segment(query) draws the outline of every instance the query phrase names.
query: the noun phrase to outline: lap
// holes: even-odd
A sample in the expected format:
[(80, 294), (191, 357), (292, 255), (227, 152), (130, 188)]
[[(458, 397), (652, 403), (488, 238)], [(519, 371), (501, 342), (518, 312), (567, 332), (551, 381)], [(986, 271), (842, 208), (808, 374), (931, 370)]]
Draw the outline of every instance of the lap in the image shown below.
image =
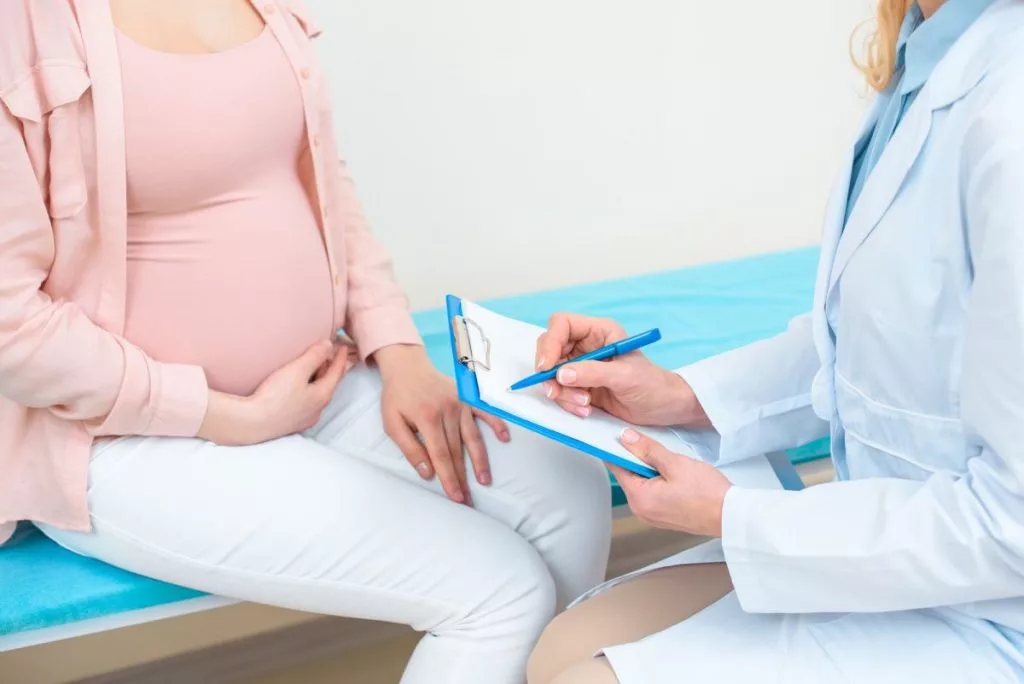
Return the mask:
[(895, 684), (914, 680), (936, 682), (1017, 682), (1022, 674), (1000, 651), (1001, 635), (988, 622), (952, 617), (942, 610), (870, 614), (769, 615), (744, 613), (730, 584), (724, 563), (672, 566), (640, 575), (578, 605), (552, 621), (531, 660), (530, 684), (573, 684), (591, 675), (596, 683), (611, 669), (618, 684), (711, 684), (725, 681), (784, 682), (801, 684), (838, 681), (869, 684)]
[(593, 658), (578, 663), (563, 671), (552, 680), (550, 684), (621, 684), (607, 660), (603, 658)]
[(779, 682), (811, 684), (822, 682), (843, 682), (870, 684), (901, 684), (908, 681), (949, 682), (1017, 682), (1020, 676), (994, 645), (995, 629), (981, 620), (970, 626), (949, 622), (940, 611), (910, 611), (891, 613), (859, 613), (836, 615), (768, 615), (745, 613), (733, 592), (691, 617), (641, 640), (604, 649), (604, 653), (621, 684), (710, 684), (724, 681)]
[(582, 602), (559, 616), (550, 624), (533, 655), (530, 666), (530, 684), (546, 684), (559, 681), (555, 676), (569, 669), (594, 667), (580, 664), (591, 660), (595, 654), (608, 647), (636, 641), (674, 625), (703, 609), (730, 591), (732, 587), (725, 564), (709, 563), (657, 569), (617, 585)]
[[(385, 598), (462, 603), (470, 585), (523, 587), (524, 579), (548, 573), (537, 552), (521, 533), (523, 527), (560, 524), (583, 513), (609, 517), (608, 486), (600, 467), (573, 456), (541, 466), (540, 459), (553, 457), (548, 447), (516, 433), (508, 446), (489, 438), (494, 485), (473, 489), (474, 509), (447, 500), (435, 482), (423, 482), (382, 431), (377, 374), (364, 368), (347, 377), (318, 429), (257, 445), (230, 448), (195, 439), (129, 437), (99, 443), (93, 450), (88, 495), (94, 528), (93, 533), (69, 533), (44, 527), (44, 532), (72, 550), (151, 577), (221, 595), (327, 613), (321, 597), (300, 589), (317, 584), (357, 588), (372, 602)], [(409, 606), (399, 600), (395, 617), (375, 605), (368, 616), (410, 623)], [(359, 606), (343, 596), (343, 614), (360, 617)], [(578, 510), (560, 513), (565, 500), (576, 500)]]
[[(473, 477), (467, 478), (475, 509), (516, 529), (541, 519), (531, 513), (539, 509), (546, 511), (544, 523), (551, 526), (567, 524), (567, 515), (592, 517), (596, 519), (608, 518), (611, 506), (609, 476), (600, 461), (528, 431), (510, 425), (510, 443), (500, 443), (487, 426), (482, 425), (481, 430), (490, 460), (493, 484), (487, 487), (478, 484)], [(341, 385), (335, 399), (325, 412), (320, 424), (308, 433), (309, 437), (335, 451), (373, 466), (417, 487), (426, 489), (440, 496), (445, 496), (437, 479), (425, 482), (405, 459), (401, 451), (386, 435), (380, 411), (381, 380), (376, 372), (361, 365), (350, 372)]]

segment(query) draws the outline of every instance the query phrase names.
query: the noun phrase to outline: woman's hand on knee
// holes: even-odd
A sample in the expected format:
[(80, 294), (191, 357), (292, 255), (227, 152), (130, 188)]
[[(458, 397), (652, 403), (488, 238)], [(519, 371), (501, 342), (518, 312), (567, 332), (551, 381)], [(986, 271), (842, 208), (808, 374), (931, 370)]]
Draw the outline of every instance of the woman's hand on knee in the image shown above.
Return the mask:
[(421, 348), (397, 346), (380, 350), (375, 356), (383, 380), (382, 414), (385, 430), (421, 477), (428, 480), (437, 476), (447, 496), (456, 503), (471, 504), (465, 455), (468, 454), (477, 481), (484, 486), (491, 484), (491, 473), (486, 449), (476, 418), (485, 421), (501, 441), (509, 441), (508, 427), (500, 419), (475, 411), (460, 402), (452, 381), (437, 371)]

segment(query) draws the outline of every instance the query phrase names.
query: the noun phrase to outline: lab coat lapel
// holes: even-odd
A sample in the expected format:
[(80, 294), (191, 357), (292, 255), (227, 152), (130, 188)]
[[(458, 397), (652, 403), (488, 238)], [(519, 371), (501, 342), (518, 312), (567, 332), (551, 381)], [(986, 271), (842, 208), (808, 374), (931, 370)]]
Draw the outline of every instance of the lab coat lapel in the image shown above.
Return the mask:
[(999, 0), (983, 13), (955, 44), (937, 66), (885, 149), (867, 180), (843, 230), (840, 217), (840, 234), (824, 297), (830, 295), (853, 255), (877, 226), (896, 197), (925, 144), (931, 129), (934, 113), (950, 106), (969, 92), (982, 80), (992, 54), (982, 49), (995, 33), (1021, 28), (1014, 22), (1016, 0)]
[(877, 225), (895, 198), (906, 177), (923, 148), (931, 127), (932, 112), (928, 104), (927, 93), (923, 92), (909, 110), (865, 182), (862, 192), (854, 205), (845, 228), (841, 230), (828, 284), (828, 292), (832, 290), (852, 256)]
[[(817, 276), (816, 299), (821, 299), (830, 280), (837, 249), (843, 230), (852, 177), (852, 169), (858, 149), (863, 145), (876, 123), (881, 112), (880, 101), (875, 98), (862, 123), (854, 145), (850, 147), (844, 159), (844, 163), (832, 189), (826, 208), (822, 234), (821, 255)], [(816, 309), (824, 308), (816, 305)], [(817, 303), (823, 304), (823, 299)]]
[[(849, 148), (838, 176), (833, 186), (826, 208), (823, 225), (821, 247), (814, 294), (813, 335), (816, 349), (823, 366), (830, 365), (834, 350), (825, 312), (828, 285), (830, 280), (837, 248), (843, 228), (852, 177), (852, 167), (858, 150), (874, 126), (880, 113), (880, 104), (877, 97), (868, 110), (854, 144)], [(820, 408), (823, 415), (830, 416), (831, 409), (823, 403)], [(815, 404), (824, 399), (827, 392), (819, 392)]]

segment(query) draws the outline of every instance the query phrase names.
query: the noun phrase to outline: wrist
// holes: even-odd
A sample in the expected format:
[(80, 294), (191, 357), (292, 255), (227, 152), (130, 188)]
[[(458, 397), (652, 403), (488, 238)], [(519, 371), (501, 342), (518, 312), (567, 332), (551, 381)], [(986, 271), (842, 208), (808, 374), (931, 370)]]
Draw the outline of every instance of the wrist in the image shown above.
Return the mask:
[(226, 446), (233, 445), (249, 444), (261, 441), (258, 434), (261, 422), (256, 420), (251, 398), (238, 396), (210, 390), (207, 411), (197, 436), (202, 439)]
[(412, 364), (417, 364), (425, 362), (429, 364), (429, 360), (423, 347), (417, 345), (397, 344), (384, 347), (371, 354), (371, 359), (379, 369), (382, 379), (386, 380), (400, 374)]
[(673, 425), (695, 429), (712, 428), (711, 423), (694, 391), (687, 381), (677, 372), (666, 371), (671, 399), (669, 403), (673, 408)]

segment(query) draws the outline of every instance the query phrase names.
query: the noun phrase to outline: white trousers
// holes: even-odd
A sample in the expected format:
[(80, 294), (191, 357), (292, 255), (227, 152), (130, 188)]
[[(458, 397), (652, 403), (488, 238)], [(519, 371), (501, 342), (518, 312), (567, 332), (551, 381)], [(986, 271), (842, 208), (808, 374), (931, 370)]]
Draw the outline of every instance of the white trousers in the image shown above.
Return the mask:
[(377, 372), (358, 366), (344, 380), (319, 425), (307, 433), (253, 446), (225, 447), (196, 439), (126, 437), (98, 444), (93, 450), (88, 493), (94, 531), (79, 534), (42, 527), (45, 534), (70, 550), (146, 576), (218, 595), (318, 613), (403, 623), (425, 633), (409, 664), (401, 684), (522, 684), (529, 651), (556, 610), (604, 579), (610, 541), (610, 488), (605, 470), (598, 461), (526, 432), (513, 430), (510, 444), (502, 444), (483, 426), (494, 482), (486, 488), (469, 479), (474, 509), (446, 500), (437, 481), (423, 482), (384, 432), (380, 412), (380, 384)]

